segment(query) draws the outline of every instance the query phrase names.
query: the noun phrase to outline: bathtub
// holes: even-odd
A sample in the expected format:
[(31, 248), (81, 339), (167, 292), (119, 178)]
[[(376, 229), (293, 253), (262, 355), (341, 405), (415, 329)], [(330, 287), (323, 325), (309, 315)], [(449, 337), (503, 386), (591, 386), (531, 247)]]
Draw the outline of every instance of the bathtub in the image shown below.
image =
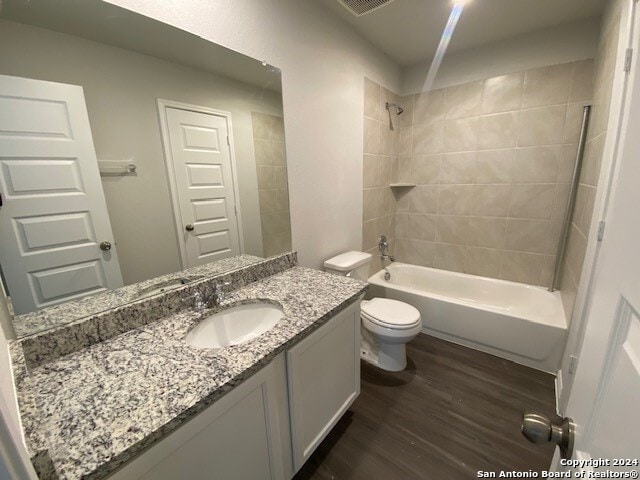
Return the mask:
[(384, 279), (385, 270), (381, 270), (369, 278), (370, 295), (399, 300), (415, 306), (421, 313), (424, 333), (492, 354), (540, 370), (553, 373), (557, 372), (564, 347), (567, 327), (559, 292), (549, 292), (546, 288), (401, 263), (393, 263), (387, 269), (391, 275), (389, 282)]

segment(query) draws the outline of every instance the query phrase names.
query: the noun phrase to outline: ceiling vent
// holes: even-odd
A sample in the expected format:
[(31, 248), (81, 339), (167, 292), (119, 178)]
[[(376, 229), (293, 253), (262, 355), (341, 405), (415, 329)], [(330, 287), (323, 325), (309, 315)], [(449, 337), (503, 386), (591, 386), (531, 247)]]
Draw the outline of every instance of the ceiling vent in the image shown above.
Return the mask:
[(348, 9), (352, 13), (357, 16), (361, 16), (371, 12), (388, 4), (394, 0), (338, 0), (338, 2)]

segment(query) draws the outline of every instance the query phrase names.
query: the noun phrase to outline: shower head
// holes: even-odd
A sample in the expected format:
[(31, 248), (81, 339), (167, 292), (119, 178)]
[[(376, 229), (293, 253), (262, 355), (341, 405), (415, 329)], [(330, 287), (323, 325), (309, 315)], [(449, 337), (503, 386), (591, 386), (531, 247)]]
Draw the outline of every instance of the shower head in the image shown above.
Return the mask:
[(394, 103), (386, 102), (385, 107), (386, 105), (386, 109), (390, 111), (390, 108), (395, 108), (396, 112), (396, 115), (399, 115), (403, 113), (404, 111), (404, 109), (400, 106)]

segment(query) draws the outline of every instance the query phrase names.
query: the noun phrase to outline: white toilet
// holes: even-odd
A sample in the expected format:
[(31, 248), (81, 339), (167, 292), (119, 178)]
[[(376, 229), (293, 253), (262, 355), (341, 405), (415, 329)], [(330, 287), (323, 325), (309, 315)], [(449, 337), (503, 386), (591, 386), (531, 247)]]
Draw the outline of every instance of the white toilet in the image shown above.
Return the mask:
[[(413, 339), (421, 331), (422, 323), (420, 313), (415, 307), (400, 301), (383, 298), (374, 298), (361, 302), (361, 329), (362, 333), (361, 354), (362, 359), (385, 370), (392, 371), (402, 371), (406, 366), (406, 343)], [(350, 251), (337, 256), (325, 261), (324, 266), (327, 272), (348, 276), (365, 282), (368, 278), (372, 255), (364, 252)]]

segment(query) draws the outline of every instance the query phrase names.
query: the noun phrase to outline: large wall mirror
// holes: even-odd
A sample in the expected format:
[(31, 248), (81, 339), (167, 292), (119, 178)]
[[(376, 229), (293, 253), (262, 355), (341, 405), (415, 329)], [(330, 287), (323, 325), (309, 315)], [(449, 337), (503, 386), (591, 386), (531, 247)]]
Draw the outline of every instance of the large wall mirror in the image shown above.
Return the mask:
[(97, 0), (3, 0), (0, 13), (0, 263), (3, 288), (18, 319), (33, 317), (36, 312), (61, 310), (61, 305), (73, 300), (75, 307), (63, 313), (73, 316), (103, 310), (106, 302), (93, 302), (86, 298), (112, 293), (107, 305), (129, 300), (122, 286), (143, 285), (154, 294), (158, 276), (169, 284), (189, 281), (189, 275), (218, 273), (237, 264), (231, 256), (247, 263), (291, 250), (289, 210), (280, 73), (278, 69), (162, 23)]

